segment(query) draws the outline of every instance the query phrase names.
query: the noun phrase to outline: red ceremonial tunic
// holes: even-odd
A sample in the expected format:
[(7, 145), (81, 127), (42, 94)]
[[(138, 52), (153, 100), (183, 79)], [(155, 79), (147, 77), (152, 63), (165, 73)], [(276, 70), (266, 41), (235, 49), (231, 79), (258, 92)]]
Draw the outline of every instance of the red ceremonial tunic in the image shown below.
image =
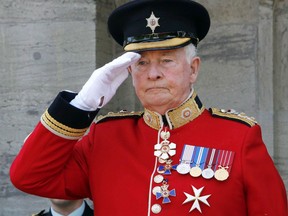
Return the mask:
[[(41, 121), (26, 140), (24, 145), (11, 167), (11, 179), (14, 185), (21, 190), (28, 193), (46, 197), (68, 199), (75, 199), (88, 197), (92, 199), (94, 204), (94, 214), (98, 216), (140, 216), (144, 215), (183, 216), (259, 216), (269, 215), (274, 216), (287, 216), (287, 198), (284, 185), (270, 157), (262, 140), (260, 127), (253, 120), (238, 113), (233, 112), (228, 113), (217, 110), (208, 111), (202, 105), (196, 94), (178, 108), (166, 113), (167, 125), (162, 127), (162, 116), (147, 110), (143, 113), (128, 114), (126, 113), (112, 114), (91, 125), (89, 132), (82, 136), (95, 114), (78, 110), (69, 105), (70, 93), (61, 93), (44, 115)], [(180, 158), (192, 159), (187, 162), (191, 167), (203, 165), (202, 172), (209, 164), (213, 167), (215, 174), (210, 180), (202, 176), (192, 177), (189, 173), (181, 174), (176, 170), (163, 168), (169, 161), (174, 169), (180, 162)], [(229, 174), (227, 179), (216, 180), (216, 171), (220, 169), (224, 169)], [(168, 145), (162, 148), (161, 141), (167, 141)], [(166, 137), (161, 136), (161, 131), (169, 132)], [(184, 151), (190, 148), (196, 151)], [(213, 151), (215, 159), (211, 156)]]

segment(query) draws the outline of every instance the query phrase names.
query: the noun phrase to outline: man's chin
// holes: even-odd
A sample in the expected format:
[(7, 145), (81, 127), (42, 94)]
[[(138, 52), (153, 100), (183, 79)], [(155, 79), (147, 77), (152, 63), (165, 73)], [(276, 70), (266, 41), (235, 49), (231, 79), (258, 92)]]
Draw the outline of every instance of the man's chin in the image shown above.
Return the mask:
[(144, 106), (146, 105), (148, 105), (148, 107), (153, 107), (157, 107), (166, 106), (164, 105), (168, 104), (169, 100), (165, 97), (161, 97), (159, 94), (159, 96), (155, 95), (155, 96), (147, 98), (146, 99), (146, 103), (144, 104), (143, 103), (144, 107), (147, 107), (147, 106)]
[(166, 88), (150, 88), (152, 89), (148, 89), (146, 92), (146, 94), (154, 96), (152, 95), (159, 95), (163, 94), (165, 95), (169, 94), (169, 90)]

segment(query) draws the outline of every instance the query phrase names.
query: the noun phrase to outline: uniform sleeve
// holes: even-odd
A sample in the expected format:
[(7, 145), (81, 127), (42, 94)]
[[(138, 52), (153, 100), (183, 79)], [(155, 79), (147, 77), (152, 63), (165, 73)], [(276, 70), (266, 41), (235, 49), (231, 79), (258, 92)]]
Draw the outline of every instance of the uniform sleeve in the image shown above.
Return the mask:
[[(25, 141), (22, 148), (10, 167), (10, 178), (15, 187), (27, 193), (50, 198), (71, 199), (76, 199), (84, 197), (89, 197), (89, 186), (88, 182), (86, 157), (85, 153), (89, 152), (89, 141), (88, 136), (83, 136), (96, 115), (97, 111), (93, 112), (82, 111), (70, 105), (69, 101), (76, 97), (72, 93), (62, 92), (57, 97), (45, 113), (42, 115), (41, 120)], [(87, 149), (79, 150), (77, 146), (85, 147)]]
[(243, 155), (242, 159), (245, 190), (248, 213), (247, 215), (252, 216), (265, 216), (263, 215), (272, 216), (276, 215), (279, 216), (287, 216), (287, 197), (285, 187), (283, 182), (278, 172), (275, 167), (273, 162), (267, 151), (265, 144), (263, 143), (260, 126), (256, 125), (250, 129), (246, 137), (242, 153)]

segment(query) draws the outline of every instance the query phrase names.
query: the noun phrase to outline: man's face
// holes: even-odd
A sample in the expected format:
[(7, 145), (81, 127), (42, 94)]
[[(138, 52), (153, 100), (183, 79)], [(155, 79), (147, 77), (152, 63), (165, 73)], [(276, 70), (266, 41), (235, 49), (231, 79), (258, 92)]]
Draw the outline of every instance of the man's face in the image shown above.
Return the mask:
[(141, 52), (141, 57), (138, 62), (137, 62), (130, 67), (130, 71), (135, 89), (137, 95), (143, 106), (148, 109), (163, 114), (169, 109), (177, 107), (187, 98), (191, 91), (191, 86), (196, 80), (198, 72), (198, 67), (200, 63), (200, 59), (194, 56), (193, 60), (187, 60), (186, 53), (184, 48), (178, 48), (180, 49), (149, 51)]

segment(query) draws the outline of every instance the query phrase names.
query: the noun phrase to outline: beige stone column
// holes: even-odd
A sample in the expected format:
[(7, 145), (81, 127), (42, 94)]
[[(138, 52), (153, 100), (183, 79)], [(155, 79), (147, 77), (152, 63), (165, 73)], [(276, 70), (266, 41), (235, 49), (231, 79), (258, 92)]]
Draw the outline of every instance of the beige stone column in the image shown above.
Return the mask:
[(275, 161), (278, 168), (284, 181), (286, 186), (286, 190), (288, 191), (288, 0), (278, 0), (274, 2), (274, 58), (274, 65), (273, 70), (274, 78), (274, 123), (275, 127), (274, 134), (274, 143)]

